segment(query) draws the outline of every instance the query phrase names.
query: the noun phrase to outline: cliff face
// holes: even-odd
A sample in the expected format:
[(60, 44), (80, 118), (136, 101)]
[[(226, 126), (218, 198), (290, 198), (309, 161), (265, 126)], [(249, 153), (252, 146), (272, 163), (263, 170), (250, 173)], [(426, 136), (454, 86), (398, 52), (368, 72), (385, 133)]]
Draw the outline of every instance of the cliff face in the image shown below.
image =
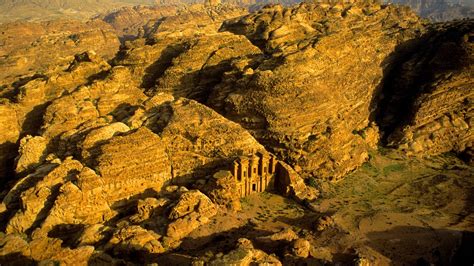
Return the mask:
[[(26, 22), (12, 23), (0, 25), (2, 33), (0, 40), (2, 47), (0, 58), (0, 83), (2, 87), (0, 93), (3, 97), (2, 110), (2, 116), (8, 129), (1, 132), (2, 138), (0, 172), (5, 175), (7, 165), (11, 165), (15, 152), (10, 148), (17, 142), (19, 137), (28, 134), (35, 134), (35, 129), (41, 121), (42, 112), (49, 101), (59, 96), (65, 91), (73, 89), (78, 83), (86, 81), (90, 75), (97, 74), (107, 68), (106, 63), (102, 61), (94, 62), (95, 58), (103, 56), (106, 60), (112, 58), (118, 50), (119, 40), (111, 28), (107, 24), (98, 21), (83, 23), (75, 21), (55, 21), (39, 23)], [(89, 56), (74, 55), (89, 50), (93, 50)], [(85, 65), (77, 66), (78, 61), (85, 61)], [(5, 109), (5, 105), (10, 107)]]
[(382, 93), (385, 100), (379, 103), (378, 123), (385, 131), (388, 143), (396, 145), (410, 153), (421, 154), (438, 154), (450, 151), (460, 154), (465, 153), (467, 160), (472, 160), (472, 145), (473, 141), (472, 126), (472, 107), (473, 93), (471, 89), (473, 84), (473, 45), (472, 34), (474, 27), (472, 20), (463, 22), (455, 22), (435, 27), (424, 37), (413, 51), (394, 69), (391, 77), (387, 79), (385, 89)]
[[(440, 227), (453, 225), (468, 229), (471, 198), (471, 165), (436, 170), (434, 160), (450, 163), (442, 153), (453, 152), (469, 162), (472, 154), (472, 106), (474, 21), (469, 20), (440, 24), (431, 24), (406, 7), (355, 2), (343, 4), (305, 3), (290, 7), (272, 5), (254, 13), (229, 5), (193, 5), (179, 10), (142, 8), (124, 9), (105, 17), (86, 22), (13, 23), (3, 25), (0, 104), (1, 220), (0, 261), (87, 264), (163, 263), (171, 265), (186, 262), (247, 264), (251, 263), (341, 262), (336, 255), (349, 253), (352, 262), (356, 246), (359, 260), (385, 257), (368, 246), (367, 232), (384, 230), (393, 220)], [(240, 200), (229, 168), (239, 156), (272, 152), (278, 159), (285, 180), (278, 180), (284, 196), (292, 195), (299, 203), (267, 193)], [(344, 201), (328, 198), (316, 202), (316, 185), (326, 197), (342, 192), (328, 190), (329, 180), (354, 180), (350, 173), (358, 169), (367, 172), (360, 184), (347, 190), (356, 194), (343, 195)], [(387, 166), (385, 162), (399, 158), (378, 158), (377, 146), (389, 147), (404, 160)], [(121, 45), (115, 32), (140, 36)], [(424, 204), (421, 210), (411, 210), (417, 199)], [(379, 195), (386, 195), (391, 204), (380, 203)], [(427, 173), (418, 173), (416, 167), (423, 163)], [(348, 205), (344, 211), (332, 209), (338, 204)], [(356, 193), (369, 189), (367, 199)], [(380, 171), (370, 165), (374, 162), (384, 166)], [(373, 216), (383, 220), (383, 225), (371, 221)], [(280, 229), (300, 225), (298, 231)], [(406, 262), (417, 261), (417, 257), (410, 255)], [(380, 190), (373, 187), (375, 180), (381, 184)], [(405, 168), (409, 177), (399, 177)], [(364, 213), (348, 217), (360, 209)]]
[(251, 61), (241, 62), (239, 66), (245, 75), (237, 74), (216, 87), (207, 101), (226, 116), (242, 124), (269, 148), (297, 168), (302, 174), (328, 178), (339, 178), (355, 168), (367, 159), (367, 150), (379, 143), (377, 128), (370, 120), (371, 102), (383, 78), (386, 60), (395, 52), (397, 46), (421, 35), (425, 29), (421, 20), (408, 9), (398, 9), (390, 6), (356, 5), (347, 7), (339, 6), (315, 6), (302, 4), (295, 8), (286, 9), (276, 6), (225, 24), (222, 29), (246, 36), (262, 50), (262, 56)]

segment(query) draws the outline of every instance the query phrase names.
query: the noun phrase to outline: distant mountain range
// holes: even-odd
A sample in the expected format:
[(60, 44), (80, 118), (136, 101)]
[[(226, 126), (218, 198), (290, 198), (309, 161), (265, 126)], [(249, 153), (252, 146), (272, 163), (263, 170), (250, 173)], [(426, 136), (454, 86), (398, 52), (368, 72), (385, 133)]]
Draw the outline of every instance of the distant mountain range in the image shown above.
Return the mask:
[(148, 0), (0, 0), (0, 22), (19, 20), (48, 20), (56, 18), (71, 18), (86, 19), (97, 14), (125, 6), (141, 4), (156, 4), (158, 1)]
[[(143, 5), (159, 5), (182, 4), (201, 3), (206, 0), (0, 0), (0, 23), (5, 22), (19, 20), (27, 20), (31, 21), (40, 20), (49, 20), (57, 18), (68, 18), (85, 19), (114, 10), (124, 6)], [(385, 2), (410, 6), (422, 16), (430, 19), (434, 21), (443, 21), (466, 17), (474, 17), (474, 0), (385, 0)], [(252, 10), (258, 9), (264, 5), (270, 3), (280, 3), (284, 5), (289, 5), (297, 3), (302, 1), (296, 0), (222, 0), (223, 3), (230, 3), (248, 7)]]
[(463, 18), (468, 17), (474, 17), (474, 0), (391, 0), (387, 1), (395, 4), (400, 4), (410, 6), (414, 10), (421, 16), (429, 19), (433, 21), (444, 21)]

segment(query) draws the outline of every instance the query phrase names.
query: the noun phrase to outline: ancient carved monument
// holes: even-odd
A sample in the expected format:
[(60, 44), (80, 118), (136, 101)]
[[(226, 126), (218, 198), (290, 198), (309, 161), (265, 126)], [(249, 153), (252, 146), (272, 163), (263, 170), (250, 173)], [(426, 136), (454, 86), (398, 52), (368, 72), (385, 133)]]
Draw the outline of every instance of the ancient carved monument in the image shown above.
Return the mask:
[(233, 175), (238, 186), (240, 196), (244, 197), (257, 192), (262, 192), (269, 188), (273, 188), (273, 181), (276, 171), (277, 160), (274, 155), (270, 154), (257, 153), (257, 154), (249, 156), (242, 156), (235, 160), (233, 164)]

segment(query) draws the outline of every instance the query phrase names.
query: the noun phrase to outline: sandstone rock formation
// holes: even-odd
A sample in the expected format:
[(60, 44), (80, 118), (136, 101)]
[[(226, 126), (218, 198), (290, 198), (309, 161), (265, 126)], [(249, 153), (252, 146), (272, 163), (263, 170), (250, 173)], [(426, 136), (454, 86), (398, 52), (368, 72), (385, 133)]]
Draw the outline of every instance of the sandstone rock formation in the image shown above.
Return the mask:
[(149, 23), (149, 21), (156, 21), (168, 16), (174, 16), (179, 8), (176, 6), (155, 6), (151, 7), (145, 6), (127, 6), (113, 12), (98, 17), (98, 19), (105, 21), (113, 27), (122, 40), (133, 39), (144, 33), (143, 30), (143, 26)]
[(217, 209), (209, 198), (199, 191), (190, 191), (182, 194), (179, 199), (176, 205), (172, 208), (168, 218), (172, 221), (168, 226), (166, 235), (175, 240), (179, 240), (187, 235), (202, 224), (208, 222), (211, 217), (217, 214)]
[(252, 242), (247, 239), (239, 239), (236, 249), (232, 251), (220, 258), (214, 260), (209, 263), (211, 265), (250, 265), (254, 264), (275, 265), (282, 265), (280, 261), (273, 255), (269, 255), (262, 251), (254, 248)]
[[(436, 28), (419, 45), (425, 47), (426, 42), (430, 43), (429, 48), (423, 52), (416, 51), (396, 68), (397, 76), (391, 82), (397, 82), (397, 88), (387, 87), (385, 93), (387, 97), (385, 111), (381, 113), (380, 124), (387, 133), (393, 132), (388, 138), (392, 142), (410, 154), (416, 154), (433, 155), (451, 151), (458, 153), (472, 154), (472, 148), (474, 141), (472, 129), (472, 120), (473, 112), (472, 108), (473, 94), (471, 89), (473, 85), (473, 39), (474, 25), (472, 21), (457, 22)], [(429, 64), (429, 68), (425, 67)]]
[(277, 177), (275, 181), (275, 188), (283, 195), (294, 198), (296, 200), (302, 202), (308, 201), (310, 202), (314, 200), (318, 197), (319, 193), (316, 189), (312, 187), (305, 184), (303, 179), (289, 166), (283, 162), (279, 162), (276, 169), (277, 173)]
[[(159, 83), (159, 88), (152, 91), (171, 91), (177, 88), (186, 91), (174, 95), (183, 96), (192, 93), (201, 93), (204, 88), (198, 89), (191, 88), (200, 84), (202, 88), (210, 83), (219, 83), (219, 76), (229, 68), (226, 61), (233, 57), (248, 55), (259, 51), (244, 38), (240, 38), (231, 34), (216, 34), (223, 20), (240, 16), (246, 14), (244, 10), (239, 8), (226, 6), (215, 8), (196, 5), (180, 11), (177, 15), (165, 17), (155, 22), (151, 20), (144, 26), (142, 35), (147, 39), (140, 39), (125, 44), (126, 49), (122, 50), (116, 59), (115, 64), (128, 66), (132, 70), (134, 81), (140, 86), (150, 89)], [(201, 78), (203, 82), (198, 83)]]
[(152, 231), (146, 230), (139, 226), (132, 226), (121, 229), (114, 234), (105, 247), (113, 250), (112, 253), (122, 257), (133, 256), (135, 253), (142, 257), (140, 260), (145, 261), (146, 256), (151, 256), (155, 254), (159, 254), (164, 252), (165, 250), (159, 241), (161, 237)]
[(241, 210), (240, 195), (238, 191), (237, 185), (231, 172), (224, 170), (220, 170), (214, 174), (209, 184), (205, 185), (209, 191), (208, 194), (211, 200), (217, 204), (225, 207), (232, 210), (237, 211)]
[[(452, 151), (468, 159), (472, 152), (473, 20), (468, 20), (435, 25), (419, 18), (407, 8), (361, 1), (304, 3), (291, 7), (272, 5), (251, 14), (241, 8), (212, 1), (202, 5), (128, 8), (87, 22), (63, 22), (21, 23), (1, 25), (5, 32), (0, 39), (5, 48), (0, 55), (1, 82), (0, 99), (0, 170), (2, 188), (0, 192), (0, 264), (9, 261), (25, 265), (38, 263), (93, 264), (204, 263), (212, 265), (235, 264), (330, 263), (340, 252), (354, 258), (353, 236), (342, 230), (340, 216), (332, 216), (330, 211), (335, 201), (317, 207), (320, 188), (328, 180), (340, 180), (377, 154), (377, 145), (389, 145), (408, 155), (429, 156)], [(252, 188), (254, 181), (236, 176), (236, 165), (250, 178), (254, 174), (274, 177), (272, 189), (262, 189), (262, 178), (251, 193), (242, 193), (242, 187)], [(361, 167), (383, 176), (406, 167), (401, 163), (373, 170), (368, 162)], [(269, 172), (268, 164), (233, 164), (240, 158), (263, 160), (271, 156), (275, 169)], [(346, 244), (327, 256), (324, 245), (341, 241)], [(457, 225), (469, 222), (471, 210), (466, 206)], [(462, 194), (463, 201), (453, 201), (458, 211), (470, 196)], [(118, 53), (119, 41), (115, 32), (124, 40), (132, 35), (134, 40), (124, 42)], [(448, 185), (469, 187), (469, 179), (464, 181)], [(429, 181), (437, 186), (448, 176)], [(19, 30), (26, 32), (22, 38), (13, 38)], [(469, 172), (469, 166), (463, 164), (458, 168)], [(431, 211), (422, 209), (416, 216)]]
[(167, 150), (173, 166), (172, 175), (176, 182), (185, 181), (193, 177), (201, 176), (221, 168), (237, 156), (255, 151), (263, 151), (266, 149), (261, 145), (245, 130), (239, 125), (226, 119), (211, 109), (195, 101), (182, 98), (163, 105), (161, 113), (145, 122), (154, 132), (158, 132), (166, 144)]
[(0, 22), (6, 22), (20, 20), (51, 20), (61, 18), (69, 18), (86, 20), (103, 12), (106, 12), (124, 6), (128, 6), (140, 4), (148, 4), (146, 5), (156, 4), (156, 1), (152, 0), (44, 0), (40, 1), (34, 0), (2, 0), (0, 3), (0, 13), (1, 17)]
[[(102, 23), (62, 22), (4, 24), (0, 26), (6, 34), (2, 35), (4, 46), (3, 54), (0, 59), (1, 79), (2, 89), (0, 93), (3, 97), (0, 109), (3, 124), (8, 130), (0, 131), (0, 175), (3, 179), (12, 173), (5, 170), (14, 164), (13, 159), (16, 155), (13, 149), (19, 138), (29, 134), (35, 136), (40, 125), (43, 113), (50, 101), (60, 96), (67, 91), (71, 91), (81, 84), (90, 82), (94, 76), (109, 69), (110, 65), (102, 59), (101, 55), (109, 58), (113, 56), (118, 48), (118, 40), (113, 32)], [(23, 38), (15, 38), (19, 34), (24, 31)], [(59, 52), (52, 53), (49, 51), (54, 50)]]
[(358, 166), (368, 158), (367, 150), (378, 144), (377, 126), (369, 121), (371, 102), (384, 75), (383, 61), (403, 42), (420, 35), (424, 30), (422, 21), (411, 11), (394, 7), (356, 3), (344, 5), (316, 5), (304, 4), (291, 8), (276, 6), (266, 8), (258, 13), (225, 23), (222, 29), (246, 36), (266, 54), (270, 56), (242, 62), (231, 77), (215, 87), (208, 100), (209, 104), (231, 119), (240, 123), (283, 160), (296, 167), (298, 172), (304, 176), (312, 175), (324, 178), (339, 178)]
[[(3, 48), (0, 52), (1, 80), (1, 85), (11, 85), (5, 82), (12, 82), (25, 75), (30, 77), (34, 74), (41, 74), (50, 71), (59, 67), (67, 67), (74, 59), (74, 55), (80, 53), (93, 50), (98, 54), (108, 59), (112, 58), (118, 50), (119, 44), (118, 39), (110, 26), (101, 21), (95, 21), (83, 22), (71, 20), (58, 20), (47, 22), (14, 22), (0, 25), (0, 30), (3, 34), (0, 35), (0, 42)], [(53, 54), (49, 51), (55, 51)]]
[(46, 264), (57, 263), (81, 265), (85, 265), (85, 262), (91, 257), (94, 250), (94, 246), (85, 246), (75, 249), (65, 248), (61, 247), (62, 241), (58, 239), (44, 237), (35, 239), (28, 243), (19, 235), (8, 235), (1, 238), (2, 248), (0, 261), (6, 264), (29, 265), (36, 265), (38, 261)]
[(35, 137), (29, 136), (24, 137), (26, 138), (21, 139), (18, 153), (20, 153), (16, 159), (16, 167), (15, 171), (18, 173), (28, 170), (40, 165), (44, 160), (47, 153), (47, 145), (48, 143), (46, 139), (40, 136)]
[(474, 3), (470, 3), (469, 1), (453, 0), (392, 0), (386, 2), (397, 4), (406, 5), (410, 7), (417, 12), (420, 16), (428, 18), (434, 21), (448, 21), (456, 19), (469, 18), (474, 18)]

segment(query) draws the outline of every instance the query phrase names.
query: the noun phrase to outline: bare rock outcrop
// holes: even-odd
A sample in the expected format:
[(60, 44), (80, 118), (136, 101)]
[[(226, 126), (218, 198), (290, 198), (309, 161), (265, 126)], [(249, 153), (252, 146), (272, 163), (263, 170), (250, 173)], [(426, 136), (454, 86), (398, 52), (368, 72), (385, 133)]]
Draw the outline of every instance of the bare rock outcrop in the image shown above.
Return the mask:
[(243, 154), (247, 154), (253, 151), (265, 151), (265, 148), (256, 141), (253, 136), (239, 125), (228, 120), (211, 109), (195, 101), (183, 98), (167, 103), (162, 106), (158, 116), (151, 117), (144, 123), (154, 131), (158, 133), (166, 144), (167, 149), (173, 168), (173, 178), (177, 182), (189, 180), (189, 178), (202, 176), (215, 171), (225, 165), (235, 157)]
[(11, 91), (11, 88), (6, 88), (0, 93), (5, 93), (5, 97), (0, 104), (0, 112), (2, 119), (2, 123), (7, 130), (0, 132), (0, 175), (5, 179), (9, 173), (5, 170), (13, 165), (13, 158), (18, 155), (13, 149), (18, 149), (17, 143), (20, 137), (28, 135), (37, 136), (43, 120), (43, 115), (50, 102), (66, 93), (74, 91), (80, 85), (90, 82), (90, 77), (96, 75), (110, 69), (110, 65), (92, 50), (84, 53), (73, 56), (72, 62), (64, 65), (64, 69), (44, 75), (36, 75), (20, 82), (15, 90)]
[(284, 162), (279, 162), (276, 169), (278, 178), (275, 181), (275, 189), (283, 195), (294, 198), (296, 200), (302, 202), (310, 202), (315, 200), (319, 195), (319, 191), (312, 187), (305, 184), (304, 180), (299, 176), (297, 172)]
[(17, 265), (37, 265), (38, 263), (49, 264), (54, 264), (56, 263), (70, 265), (87, 265), (87, 262), (91, 257), (94, 251), (94, 246), (84, 246), (73, 249), (66, 247), (62, 247), (62, 241), (59, 239), (44, 237), (36, 238), (29, 242), (25, 241), (20, 235), (9, 234), (0, 238), (0, 242), (2, 247), (0, 250), (0, 261), (2, 264)]
[(125, 257), (130, 256), (134, 254), (139, 254), (141, 258), (138, 260), (146, 261), (146, 257), (148, 257), (162, 253), (165, 251), (159, 240), (160, 240), (161, 236), (157, 234), (152, 231), (144, 229), (139, 226), (131, 226), (119, 230), (115, 233), (106, 245), (106, 249), (112, 249), (111, 253), (118, 257)]
[(221, 170), (216, 172), (208, 182), (205, 187), (209, 190), (208, 194), (211, 200), (217, 204), (225, 207), (231, 210), (237, 211), (241, 210), (240, 196), (236, 182), (234, 177), (230, 171)]
[(303, 3), (289, 9), (278, 5), (265, 8), (260, 12), (226, 22), (221, 30), (244, 35), (254, 44), (271, 56), (256, 60), (235, 62), (235, 75), (227, 75), (225, 81), (215, 87), (207, 102), (211, 106), (229, 118), (239, 123), (252, 132), (255, 137), (280, 158), (294, 166), (303, 177), (310, 175), (325, 178), (340, 178), (363, 163), (368, 157), (367, 150), (375, 147), (378, 141), (377, 126), (370, 121), (372, 100), (384, 76), (384, 63), (400, 44), (418, 36), (424, 31), (423, 21), (408, 9), (369, 3), (356, 2), (342, 5), (322, 5)]
[(3, 130), (0, 133), (0, 177), (4, 178), (8, 176), (13, 174), (14, 159), (17, 155), (18, 148), (17, 143), (21, 130), (21, 126), (19, 122), (19, 119), (16, 106), (13, 104), (3, 100), (0, 104), (0, 122), (2, 125)]
[(270, 248), (276, 250), (279, 248), (283, 248), (288, 246), (294, 241), (298, 239), (298, 235), (291, 229), (287, 228), (270, 235), (261, 237), (258, 237), (255, 241), (255, 243), (266, 247), (266, 248)]
[(44, 73), (50, 72), (59, 66), (66, 65), (74, 60), (74, 55), (90, 50), (94, 50), (98, 54), (108, 59), (112, 58), (118, 50), (119, 46), (119, 40), (111, 27), (104, 22), (98, 21), (83, 22), (71, 20), (58, 20), (47, 22), (14, 22), (0, 25), (0, 28), (3, 33), (0, 37), (0, 43), (2, 43), (2, 49), (0, 53), (0, 73), (1, 85), (10, 85), (6, 82), (14, 81), (15, 79), (24, 75), (32, 75), (36, 73)]
[(170, 93), (177, 97), (184, 97), (201, 101), (206, 99), (212, 87), (221, 82), (223, 78), (223, 74), (231, 69), (231, 60), (237, 58), (251, 58), (261, 54), (260, 50), (249, 42), (245, 37), (236, 35), (229, 33), (219, 33), (195, 38), (186, 42), (185, 49), (171, 61), (171, 64), (156, 81), (156, 86), (152, 91)]
[[(42, 230), (47, 231), (57, 224), (66, 223), (79, 223), (91, 225), (104, 222), (111, 219), (122, 211), (122, 207), (127, 206), (128, 200), (133, 197), (145, 197), (157, 194), (171, 177), (169, 160), (160, 138), (147, 129), (144, 128), (124, 136), (116, 136), (99, 148), (103, 153), (95, 158), (93, 165), (94, 170), (88, 167), (83, 168), (77, 175), (75, 181), (64, 184), (61, 188), (57, 199), (42, 226)], [(76, 205), (84, 208), (71, 207)]]
[(399, 147), (409, 154), (422, 155), (434, 155), (450, 151), (460, 154), (472, 154), (474, 139), (472, 128), (474, 112), (472, 106), (474, 94), (472, 90), (474, 77), (474, 46), (473, 42), (474, 30), (474, 20), (468, 20), (459, 22), (448, 23), (443, 26), (434, 27), (420, 43), (420, 47), (425, 47), (424, 51), (416, 51), (394, 71), (395, 79), (388, 82), (394, 82), (398, 84), (396, 89), (389, 86), (385, 88), (386, 101), (382, 102), (386, 107), (380, 115), (380, 122), (388, 138), (388, 143)]
[(47, 154), (47, 147), (48, 141), (44, 138), (40, 136), (34, 137), (28, 135), (20, 140), (19, 154), (16, 159), (16, 167), (15, 172), (20, 173), (26, 170), (31, 169), (41, 164), (44, 160)]
[(177, 241), (184, 237), (201, 225), (207, 223), (213, 216), (217, 214), (217, 209), (213, 202), (208, 197), (198, 190), (184, 192), (180, 197), (176, 205), (172, 208), (168, 218), (172, 221), (168, 226), (167, 231), (167, 236)]
[[(3, 199), (3, 203), (8, 207), (14, 205), (19, 199), (21, 206), (9, 221), (6, 228), (6, 233), (23, 233), (27, 231), (31, 231), (40, 225), (43, 220), (47, 218), (48, 213), (47, 211), (51, 209), (54, 202), (60, 192), (60, 187), (65, 183), (71, 180), (77, 172), (81, 171), (83, 166), (80, 162), (71, 159), (67, 159), (42, 178), (41, 180), (32, 186), (31, 185), (35, 177), (28, 176), (21, 180), (13, 190)], [(25, 188), (29, 188), (24, 191), (21, 191)]]
[(190, 97), (196, 99), (204, 94), (211, 87), (221, 81), (222, 74), (230, 69), (229, 63), (232, 58), (239, 57), (250, 57), (260, 52), (258, 48), (254, 46), (244, 37), (228, 33), (219, 33), (218, 31), (224, 19), (244, 15), (243, 10), (237, 8), (236, 14), (232, 10), (214, 14), (215, 11), (198, 5), (182, 12), (177, 15), (164, 18), (156, 23), (158, 25), (145, 27), (145, 39), (139, 39), (125, 44), (125, 49), (121, 50), (118, 56), (115, 60), (115, 64), (125, 65), (131, 69), (132, 77), (135, 84), (148, 90), (152, 93), (161, 92), (169, 92), (178, 97)]
[(164, 17), (175, 15), (178, 9), (179, 8), (176, 6), (127, 6), (107, 14), (101, 16), (97, 18), (106, 22), (112, 26), (122, 40), (133, 39), (137, 37), (141, 34), (143, 34), (143, 26), (147, 24), (151, 20), (155, 21), (163, 18)]
[(127, 112), (127, 108), (131, 106), (137, 105), (144, 101), (146, 97), (141, 90), (127, 83), (130, 77), (129, 70), (123, 67), (114, 67), (105, 79), (96, 81), (90, 85), (79, 87), (73, 92), (58, 99), (50, 104), (46, 110), (43, 118), (42, 135), (51, 139), (58, 137), (61, 134), (71, 130), (75, 130), (78, 126), (87, 121), (95, 120), (101, 117), (105, 117), (108, 115), (122, 116), (122, 112)]
[(303, 258), (307, 258), (309, 255), (311, 247), (311, 245), (309, 241), (305, 239), (301, 239), (301, 238), (294, 241), (292, 249), (292, 252), (295, 256)]
[(165, 37), (179, 37), (181, 36), (196, 37), (203, 35), (216, 33), (219, 29), (221, 25), (225, 20), (242, 16), (249, 13), (244, 8), (233, 5), (229, 5), (225, 4), (221, 5), (216, 5), (192, 4), (182, 7), (176, 14), (172, 16), (165, 17), (161, 20), (157, 21), (151, 21), (144, 27), (145, 31), (145, 36), (149, 39), (159, 39)]
[(210, 262), (209, 261), (209, 265), (233, 265), (246, 266), (255, 264), (274, 265), (282, 265), (276, 256), (272, 255), (269, 255), (261, 250), (254, 248), (252, 242), (247, 239), (239, 239), (239, 243), (238, 243), (236, 248), (227, 254)]
[[(250, 15), (243, 9), (213, 1), (182, 7), (122, 9), (108, 17), (114, 29), (98, 19), (84, 23), (53, 22), (3, 25), (5, 54), (0, 54), (0, 70), (15, 63), (17, 73), (0, 74), (3, 86), (0, 92), (0, 172), (2, 185), (0, 211), (3, 231), (0, 235), (0, 259), (27, 264), (132, 264), (195, 262), (213, 265), (246, 265), (314, 262), (315, 246), (325, 242), (337, 243), (340, 234), (330, 213), (319, 221), (316, 234), (308, 230), (321, 215), (311, 213), (319, 193), (305, 177), (339, 179), (360, 166), (379, 145), (391, 144), (410, 154), (433, 155), (449, 151), (472, 155), (472, 86), (473, 74), (472, 19), (433, 26), (406, 8), (378, 4), (374, 1), (324, 1), (320, 3), (304, 3), (291, 7), (272, 5)], [(125, 38), (139, 36), (136, 40), (125, 42), (113, 61), (118, 44), (114, 30)], [(15, 29), (26, 31), (23, 40), (11, 41)], [(325, 196), (331, 192), (329, 183), (319, 181)], [(345, 203), (323, 202), (328, 209)], [(265, 193), (267, 186), (281, 196)], [(390, 165), (383, 169), (384, 173), (398, 166)], [(342, 241), (350, 242), (352, 235), (346, 235)], [(44, 49), (61, 51), (45, 54)], [(35, 58), (31, 62), (19, 56)]]

